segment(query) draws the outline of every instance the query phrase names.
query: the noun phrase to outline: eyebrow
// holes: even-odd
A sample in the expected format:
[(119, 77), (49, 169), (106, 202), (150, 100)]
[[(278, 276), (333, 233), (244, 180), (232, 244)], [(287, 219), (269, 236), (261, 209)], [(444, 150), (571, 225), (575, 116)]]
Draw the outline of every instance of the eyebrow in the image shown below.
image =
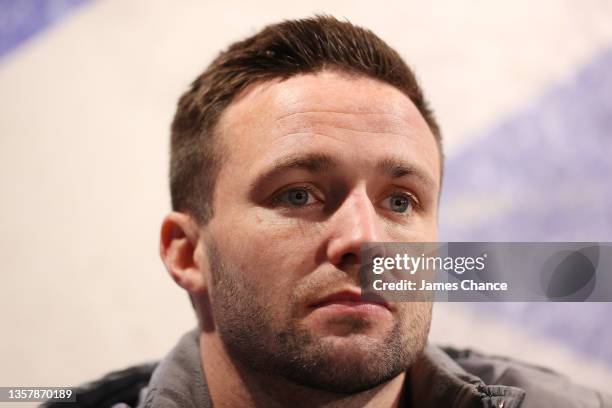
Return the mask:
[(332, 169), (338, 167), (338, 164), (328, 155), (316, 153), (312, 153), (310, 154), (290, 156), (278, 160), (267, 170), (259, 176), (256, 179), (252, 184), (252, 187), (259, 186), (267, 180), (271, 179), (278, 175), (290, 170), (304, 170), (310, 173), (321, 173)]
[(271, 169), (274, 172), (292, 169), (303, 169), (313, 173), (317, 173), (333, 169), (333, 168), (337, 167), (337, 163), (328, 155), (317, 153), (311, 153), (311, 154), (291, 156), (283, 158), (275, 162)]
[[(259, 176), (256, 179), (250, 186), (255, 187), (260, 186), (267, 181), (289, 170), (304, 170), (310, 173), (316, 174), (331, 170), (340, 166), (338, 162), (328, 155), (320, 153), (312, 153), (308, 154), (289, 156), (278, 160)], [(436, 189), (436, 184), (432, 178), (424, 171), (418, 167), (399, 158), (395, 157), (386, 157), (378, 161), (376, 168), (377, 171), (388, 176), (393, 179), (405, 177), (413, 177), (420, 181), (427, 188)]]
[(377, 167), (378, 171), (389, 176), (394, 179), (409, 176), (415, 177), (427, 188), (433, 189), (437, 188), (437, 185), (432, 178), (426, 172), (421, 170), (420, 168), (401, 159), (394, 157), (387, 157), (379, 161), (376, 167)]

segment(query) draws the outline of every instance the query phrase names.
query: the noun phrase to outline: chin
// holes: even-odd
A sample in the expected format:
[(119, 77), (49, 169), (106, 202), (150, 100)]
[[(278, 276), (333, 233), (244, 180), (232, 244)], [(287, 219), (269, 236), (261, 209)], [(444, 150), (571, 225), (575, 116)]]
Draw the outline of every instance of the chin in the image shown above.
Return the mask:
[(384, 344), (384, 336), (380, 334), (379, 335), (359, 333), (353, 333), (346, 335), (327, 335), (320, 338), (321, 345), (335, 356), (339, 357), (344, 356), (355, 358), (362, 354), (361, 358), (372, 355), (372, 349), (380, 349)]
[(302, 324), (310, 333), (316, 337), (333, 337), (350, 340), (354, 339), (361, 341), (368, 338), (372, 340), (384, 338), (393, 329), (393, 321), (389, 319), (379, 319), (379, 320), (367, 318), (351, 316), (338, 316), (322, 318), (317, 316), (313, 319), (308, 319)]

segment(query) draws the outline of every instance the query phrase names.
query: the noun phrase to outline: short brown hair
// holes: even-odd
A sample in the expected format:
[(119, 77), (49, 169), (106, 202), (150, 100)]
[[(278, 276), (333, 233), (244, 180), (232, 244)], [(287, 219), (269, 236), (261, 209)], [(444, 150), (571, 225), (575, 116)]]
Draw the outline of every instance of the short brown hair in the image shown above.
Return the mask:
[(441, 152), (441, 137), (438, 125), (412, 72), (396, 51), (369, 30), (329, 16), (316, 16), (312, 18), (287, 21), (267, 26), (260, 32), (244, 40), (232, 44), (226, 51), (222, 52), (192, 84), (190, 89), (180, 98), (172, 126), (171, 145), (170, 186), (173, 210), (190, 213), (198, 222), (205, 224), (212, 216), (212, 201), (216, 178), (220, 170), (221, 154), (213, 139), (214, 129), (222, 112), (232, 101), (237, 94), (251, 84), (276, 79), (285, 79), (300, 74), (314, 73), (329, 68), (376, 79), (394, 86), (410, 98), (425, 119), (435, 137)]

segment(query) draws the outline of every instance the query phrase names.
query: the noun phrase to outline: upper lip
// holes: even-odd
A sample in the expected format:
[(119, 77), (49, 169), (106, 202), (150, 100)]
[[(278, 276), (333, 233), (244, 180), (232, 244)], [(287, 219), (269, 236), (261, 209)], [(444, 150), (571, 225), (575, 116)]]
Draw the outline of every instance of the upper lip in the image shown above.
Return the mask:
[(331, 303), (344, 301), (345, 302), (351, 302), (369, 304), (376, 304), (384, 307), (391, 310), (390, 304), (383, 299), (379, 298), (374, 300), (370, 298), (366, 299), (362, 297), (361, 291), (354, 290), (348, 289), (350, 290), (341, 290), (333, 293), (329, 295), (323, 297), (314, 302), (309, 306), (314, 307), (319, 307)]

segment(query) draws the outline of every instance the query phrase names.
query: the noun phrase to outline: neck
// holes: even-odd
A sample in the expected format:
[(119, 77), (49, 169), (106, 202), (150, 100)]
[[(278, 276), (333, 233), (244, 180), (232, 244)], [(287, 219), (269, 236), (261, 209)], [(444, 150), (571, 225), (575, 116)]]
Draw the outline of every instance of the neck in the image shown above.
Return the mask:
[(330, 408), (339, 407), (345, 408), (358, 407), (381, 407), (398, 408), (408, 406), (403, 401), (407, 399), (403, 391), (406, 377), (405, 372), (395, 378), (372, 389), (354, 394), (342, 394), (319, 390), (299, 385), (277, 376), (267, 375), (255, 372), (230, 358), (225, 347), (214, 331), (210, 332), (202, 331), (200, 335), (200, 353), (203, 371), (214, 407), (282, 407), (291, 406), (296, 408), (317, 406)]

